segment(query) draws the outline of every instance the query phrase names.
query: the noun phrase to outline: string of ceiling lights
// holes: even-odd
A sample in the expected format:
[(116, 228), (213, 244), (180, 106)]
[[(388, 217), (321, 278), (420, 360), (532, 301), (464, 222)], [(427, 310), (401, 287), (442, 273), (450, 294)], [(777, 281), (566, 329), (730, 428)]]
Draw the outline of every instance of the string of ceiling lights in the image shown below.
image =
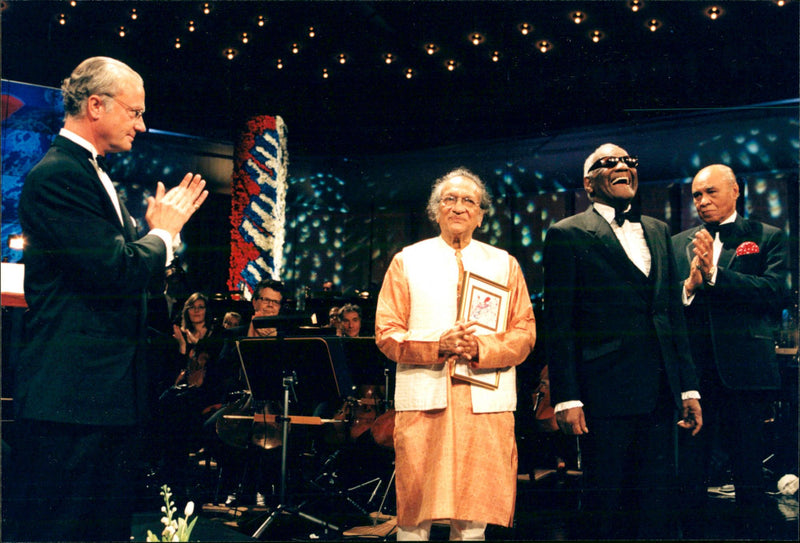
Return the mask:
[[(267, 26), (269, 19), (266, 14), (258, 14), (252, 20), (255, 29), (238, 32), (237, 41), (241, 44), (225, 46), (220, 53), (226, 60), (233, 61), (243, 52), (240, 48), (251, 42), (255, 35), (253, 31)], [(605, 30), (588, 25), (591, 18), (587, 11), (575, 10), (568, 14), (570, 20), (577, 25), (585, 25), (587, 29), (585, 36), (593, 43), (597, 44), (609, 37)], [(198, 2), (200, 16), (185, 21), (182, 31), (193, 33), (200, 27), (202, 16), (210, 16), (214, 11), (214, 2)], [(718, 5), (706, 5), (702, 7), (704, 16), (713, 21), (717, 21), (725, 15), (725, 9)], [(486, 47), (490, 42), (489, 38), (479, 31), (468, 32), (465, 38), (476, 47)], [(535, 41), (535, 48), (542, 54), (551, 53), (557, 46), (551, 39), (541, 38)], [(664, 21), (654, 17), (647, 19), (644, 23), (645, 28), (653, 33), (661, 31), (665, 26)], [(533, 24), (523, 20), (516, 25), (516, 31), (523, 36), (531, 36), (535, 29)], [(421, 46), (425, 53), (430, 56), (440, 55), (440, 47), (435, 42), (425, 42)], [(457, 71), (461, 63), (455, 58), (446, 58), (441, 61), (444, 69), (450, 72)], [(387, 51), (382, 54), (382, 62), (387, 65), (396, 64), (401, 60), (396, 52)], [(503, 57), (503, 51), (489, 47), (486, 58), (493, 63), (499, 63)], [(302, 54), (302, 39), (291, 43), (286, 52), (288, 57)], [(637, 12), (645, 7), (645, 0), (626, 0), (626, 5), (631, 12)], [(339, 52), (333, 61), (343, 66), (352, 60), (347, 52)], [(413, 79), (418, 72), (415, 67), (405, 67), (401, 72), (406, 79)], [(70, 17), (69, 12), (60, 12), (57, 18), (58, 24), (64, 26), (68, 24)], [(116, 32), (120, 38), (125, 38), (129, 30), (125, 23), (116, 26)], [(272, 60), (274, 68), (282, 71), (286, 66), (284, 58), (280, 57)], [(313, 39), (317, 36), (318, 28), (310, 25), (305, 31), (308, 39)], [(128, 13), (132, 25), (140, 17), (137, 8), (131, 8)], [(186, 41), (180, 36), (176, 36), (173, 43), (174, 49), (181, 49)], [(331, 67), (322, 67), (320, 76), (326, 79), (331, 76)], [(770, 0), (780, 8), (787, 4), (789, 0)], [(75, 8), (78, 4), (78, 0), (70, 0), (69, 5)]]

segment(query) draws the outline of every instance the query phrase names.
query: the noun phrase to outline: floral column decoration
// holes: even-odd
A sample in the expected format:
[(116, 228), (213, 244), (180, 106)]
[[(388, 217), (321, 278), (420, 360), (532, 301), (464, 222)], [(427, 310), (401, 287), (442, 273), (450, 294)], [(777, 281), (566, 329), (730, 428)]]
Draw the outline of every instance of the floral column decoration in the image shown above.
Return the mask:
[(250, 119), (236, 146), (232, 186), (231, 235), (231, 256), (228, 289), (241, 291), (245, 299), (251, 299), (253, 287), (261, 280), (268, 277), (280, 279), (283, 262), (283, 249), (285, 237), (285, 209), (286, 203), (288, 154), (286, 148), (286, 127), (281, 117), (264, 115)]

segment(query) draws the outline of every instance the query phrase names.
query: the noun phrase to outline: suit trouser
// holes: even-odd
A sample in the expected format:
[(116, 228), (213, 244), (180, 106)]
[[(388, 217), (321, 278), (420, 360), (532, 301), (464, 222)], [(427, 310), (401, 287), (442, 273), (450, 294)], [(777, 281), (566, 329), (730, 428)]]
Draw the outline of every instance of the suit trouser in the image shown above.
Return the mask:
[(8, 467), (11, 473), (3, 473), (5, 512), (3, 540), (82, 541), (128, 541), (131, 535), (131, 522), (135, 499), (134, 470), (132, 466), (132, 446), (135, 442), (134, 427), (93, 426), (25, 420), (14, 421), (14, 430), (19, 439), (11, 443), (10, 459)]
[(581, 449), (584, 468), (583, 481), (584, 487), (582, 507), (584, 513), (581, 527), (584, 532), (581, 537), (593, 539), (602, 538), (674, 538), (678, 534), (674, 510), (677, 485), (675, 453), (676, 425), (675, 409), (673, 403), (662, 395), (657, 408), (649, 414), (609, 418), (587, 416), (588, 434), (581, 436)]
[[(764, 439), (764, 423), (770, 406), (771, 396), (769, 392), (759, 391), (733, 391), (711, 381), (706, 381), (701, 388), (704, 425), (700, 433), (695, 437), (681, 436), (679, 463), (682, 484), (685, 490), (687, 515), (684, 525), (690, 535), (701, 529), (707, 520), (708, 496), (706, 487), (725, 484), (724, 474), (716, 474), (717, 480), (713, 480), (716, 465), (728, 458), (735, 489), (737, 524), (744, 529), (763, 518), (763, 509), (766, 499), (762, 469), (762, 464), (766, 454)], [(746, 538), (759, 537), (758, 532), (737, 534)], [(697, 537), (704, 537), (699, 531)]]

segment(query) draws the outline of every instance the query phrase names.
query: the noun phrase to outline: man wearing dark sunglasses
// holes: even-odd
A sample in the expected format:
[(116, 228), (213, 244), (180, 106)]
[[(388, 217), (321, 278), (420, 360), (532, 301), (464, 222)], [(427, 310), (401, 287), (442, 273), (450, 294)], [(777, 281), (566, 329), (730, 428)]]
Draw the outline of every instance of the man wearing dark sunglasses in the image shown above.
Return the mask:
[(579, 436), (584, 470), (584, 533), (575, 535), (589, 539), (637, 538), (670, 539), (678, 536), (676, 519), (669, 513), (674, 510), (676, 482), (674, 451), (674, 429), (676, 424), (696, 434), (702, 425), (697, 379), (689, 350), (676, 269), (667, 225), (653, 218), (631, 214), (631, 203), (638, 189), (638, 160), (616, 144), (603, 144), (585, 160), (583, 185), (593, 204), (584, 212), (565, 219), (548, 229), (544, 251), (544, 296), (543, 335), (550, 378), (551, 397), (559, 426), (566, 434)]

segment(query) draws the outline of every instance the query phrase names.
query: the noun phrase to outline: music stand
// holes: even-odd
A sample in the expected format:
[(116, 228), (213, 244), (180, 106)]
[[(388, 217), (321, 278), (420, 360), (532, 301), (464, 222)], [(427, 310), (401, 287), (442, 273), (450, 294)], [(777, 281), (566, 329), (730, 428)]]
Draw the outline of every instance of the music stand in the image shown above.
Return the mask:
[(302, 314), (291, 314), (287, 315), (282, 315), (266, 317), (252, 317), (252, 324), (255, 329), (271, 328), (276, 329), (279, 336), (283, 337), (294, 334), (300, 327), (312, 326), (312, 320), (310, 315)]
[(388, 406), (389, 400), (393, 395), (390, 385), (389, 375), (395, 366), (394, 362), (389, 359), (378, 349), (374, 337), (356, 337), (352, 338), (342, 338), (342, 346), (352, 381), (357, 386), (384, 383), (385, 389), (385, 402)]
[[(328, 344), (325, 338), (246, 338), (236, 342), (244, 377), (255, 400), (283, 397), (282, 415), (274, 418), (282, 425), (283, 446), (281, 457), (280, 502), (252, 536), (258, 538), (280, 514), (294, 515), (339, 532), (337, 526), (303, 512), (301, 508), (308, 502), (295, 506), (288, 503), (286, 496), (287, 456), (289, 426), (292, 421), (289, 408), (291, 391), (300, 413), (311, 413), (319, 403), (336, 399), (340, 396), (339, 389)], [(322, 424), (320, 417), (296, 416), (296, 423), (302, 419), (304, 424)], [(295, 386), (303, 383), (303, 394), (298, 397)]]

